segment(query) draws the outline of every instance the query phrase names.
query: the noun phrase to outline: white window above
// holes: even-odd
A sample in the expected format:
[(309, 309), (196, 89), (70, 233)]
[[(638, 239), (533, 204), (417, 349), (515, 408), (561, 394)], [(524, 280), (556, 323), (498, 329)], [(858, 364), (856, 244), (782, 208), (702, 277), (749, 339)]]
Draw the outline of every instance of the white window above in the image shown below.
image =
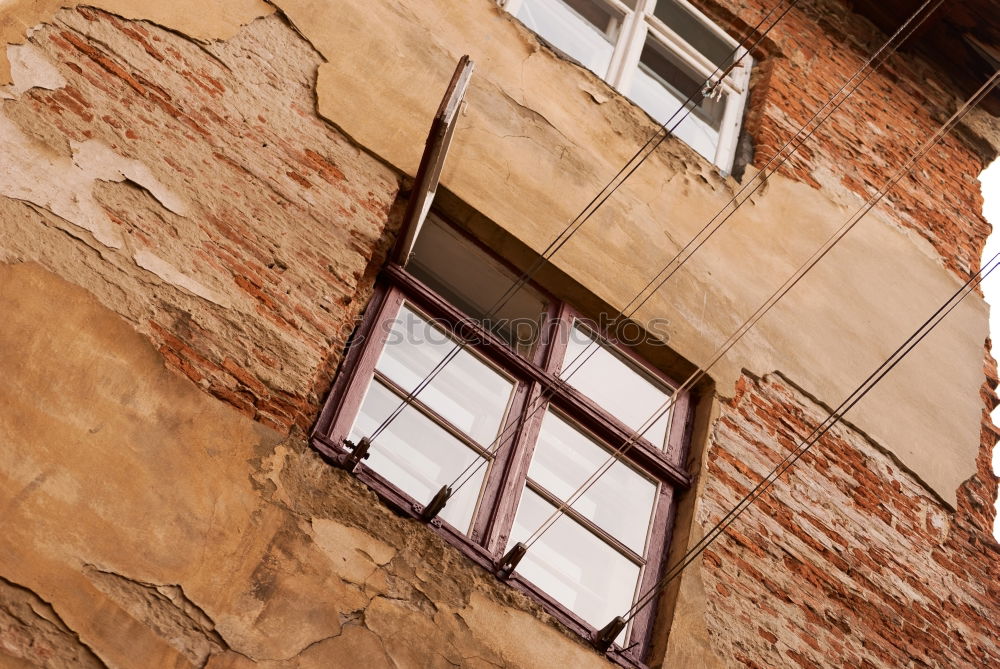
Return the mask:
[(740, 65), (732, 69), (710, 96), (705, 98), (674, 130), (674, 134), (726, 173), (732, 166), (745, 103), (751, 60), (735, 41), (685, 0), (501, 0), (506, 9), (553, 46), (603, 78), (661, 123), (667, 121), (689, 97), (698, 93), (712, 74), (724, 72), (735, 58), (743, 57)]

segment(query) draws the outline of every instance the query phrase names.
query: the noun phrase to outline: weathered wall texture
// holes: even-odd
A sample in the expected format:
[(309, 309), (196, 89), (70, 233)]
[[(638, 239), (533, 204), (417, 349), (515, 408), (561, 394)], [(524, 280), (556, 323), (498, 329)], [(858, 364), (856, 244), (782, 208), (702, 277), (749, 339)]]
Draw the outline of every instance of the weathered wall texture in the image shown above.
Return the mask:
[(314, 72), (321, 59), (279, 16), (257, 20), (225, 42), (197, 43), (158, 27), (83, 8), (59, 13), (11, 52), (15, 85), (6, 92), (0, 125), (9, 148), (1, 164), (0, 369), (5, 380), (0, 396), (0, 666), (515, 667), (606, 665), (580, 640), (569, 640), (535, 604), (509, 590), (417, 524), (397, 518), (349, 477), (326, 466), (299, 440), (284, 435), (312, 421), (384, 251), (399, 176), (355, 148), (313, 112)]
[(0, 666), (95, 667), (374, 667), (602, 667), (606, 663), (581, 642), (568, 641), (536, 606), (483, 572), (416, 522), (397, 518), (349, 476), (324, 464), (298, 440), (288, 440), (219, 401), (164, 366), (163, 357), (131, 325), (86, 292), (32, 262), (0, 268), (0, 365), (6, 382), (0, 387), (0, 441), (3, 445), (0, 478)]
[[(900, 667), (909, 666), (985, 667), (1000, 664), (1000, 622), (995, 615), (1000, 605), (1000, 549), (990, 535), (992, 502), (998, 490), (989, 460), (997, 436), (984, 407), (982, 448), (977, 474), (960, 491), (958, 513), (951, 514), (883, 448), (849, 425), (838, 425), (801, 459), (784, 482), (761, 499), (705, 554), (698, 576), (692, 575), (684, 586), (695, 600), (703, 599), (711, 652), (680, 635), (672, 639), (666, 666), (708, 666), (724, 660), (752, 667)], [(716, 522), (829, 414), (830, 408), (815, 401), (777, 373), (761, 379), (744, 376), (733, 399), (725, 403), (712, 433), (698, 524), (705, 528)], [(983, 393), (993, 401), (993, 389), (984, 382)], [(995, 366), (990, 365), (991, 384), (996, 384)]]
[[(886, 181), (959, 105), (946, 77), (916, 57), (891, 57), (870, 76), (858, 75), (863, 82), (844, 108), (822, 124), (782, 170), (792, 178), (829, 191), (836, 184), (865, 199), (876, 193)], [(761, 168), (865, 62), (881, 48), (888, 37), (835, 0), (808, 4), (784, 18), (782, 30), (774, 32), (760, 72), (760, 94), (752, 96), (747, 129), (753, 137), (754, 164)], [(949, 135), (920, 162), (916, 171), (887, 193), (886, 203), (893, 210), (888, 222), (906, 229), (931, 242), (940, 263), (964, 279), (979, 268), (981, 249), (991, 227), (982, 215), (982, 199), (976, 178), (1000, 147), (1000, 134), (994, 122), (984, 126), (974, 120), (990, 115), (974, 109), (970, 124)], [(771, 8), (766, 2), (755, 2), (758, 16)], [(740, 16), (749, 21), (753, 14), (741, 9)], [(908, 16), (897, 17), (901, 27)]]
[[(321, 463), (297, 435), (312, 422), (392, 236), (399, 186), (415, 167), (430, 116), (458, 56), (471, 52), (478, 69), (443, 183), (497, 225), (482, 232), (502, 249), (514, 237), (540, 250), (652, 129), (650, 120), (591, 75), (554, 54), (486, 0), (393, 3), (352, 0), (331, 5), (303, 0), (159, 3), (94, 1), (118, 15), (51, 2), (0, 3), (0, 38), (24, 43), (8, 50), (12, 83), (0, 93), (0, 346), (0, 666), (594, 667), (607, 664), (528, 600), (495, 581), (417, 523), (398, 519), (350, 477)], [(983, 413), (993, 402), (982, 368), (986, 308), (977, 297), (961, 308), (830, 438), (681, 580), (670, 638), (660, 635), (666, 666), (988, 665), (997, 663), (998, 561), (988, 534), (996, 485), (987, 460), (996, 433)], [(891, 203), (859, 227), (713, 374), (720, 397), (704, 399), (716, 418), (694, 450), (698, 478), (676, 546), (686, 546), (863, 377), (951, 291), (974, 263), (987, 228), (979, 216), (979, 151), (951, 138)], [(955, 102), (924, 65), (899, 57), (890, 74), (876, 74), (811, 148), (737, 215), (644, 313), (672, 320), (671, 347), (698, 364), (849, 214), (886, 171), (916, 142)], [(618, 307), (738, 189), (678, 142), (669, 142), (555, 261), (585, 289)], [(810, 111), (803, 106), (833, 91), (880, 39), (864, 22), (825, 1), (792, 15), (763, 51), (748, 122), (758, 169)], [(724, 6), (706, 8), (735, 34), (761, 5), (741, 3), (735, 23)]]
[[(467, 52), (477, 64), (466, 106), (443, 177), (443, 185), (507, 232), (541, 252), (656, 128), (646, 115), (585, 70), (570, 65), (490, 1), (398, 3), (342, 2), (335, 21), (318, 20), (311, 2), (285, 0), (278, 5), (329, 60), (318, 71), (318, 109), (354, 139), (406, 173), (415, 171), (427, 125), (458, 57)], [(900, 209), (878, 208), (792, 293), (712, 369), (719, 389), (729, 395), (745, 367), (759, 374), (780, 368), (817, 396), (839, 403), (913, 328), (959, 285), (959, 277), (944, 267), (960, 258), (963, 268), (985, 235), (978, 192), (979, 159), (960, 141), (950, 137), (907, 185)], [(925, 80), (923, 69), (899, 57), (889, 73), (876, 72), (835, 116), (836, 130), (823, 130), (806, 145), (803, 159), (772, 180), (637, 313), (638, 319), (669, 318), (670, 347), (695, 364), (704, 362), (781, 283), (865, 202), (856, 183), (887, 178), (936, 122), (931, 117), (956, 106), (943, 81), (912, 101), (909, 94)], [(720, 175), (679, 141), (666, 142), (553, 258), (554, 264), (614, 308), (623, 308), (698, 230), (729, 202), (742, 183)], [(957, 487), (975, 471), (985, 305), (975, 297), (966, 302), (933, 338), (857, 409), (856, 420), (952, 504)], [(748, 126), (758, 143), (755, 164), (762, 166), (805, 119), (838, 89), (880, 44), (869, 24), (857, 17), (831, 19), (846, 12), (842, 4), (826, 1), (795, 10), (768, 38)], [(714, 12), (733, 35), (756, 23), (769, 3), (722, 4), (740, 15), (741, 23), (726, 22), (723, 10)], [(897, 118), (896, 109), (911, 110), (909, 121)], [(378, 79), (364, 74), (378, 62)], [(922, 381), (934, 377), (934, 393)]]
[(397, 177), (357, 150), (313, 113), (314, 75), (321, 58), (279, 18), (264, 20), (227, 42), (203, 44), (174, 37), (164, 30), (83, 9), (59, 14), (56, 22), (35, 32), (28, 44), (12, 48), (16, 99), (5, 101), (0, 118), (0, 135), (9, 151), (0, 169), (0, 205), (6, 223), (0, 231), (0, 258), (7, 261), (35, 260), (88, 288), (152, 339), (170, 363), (213, 394), (270, 426), (309, 425), (360, 306), (377, 245), (397, 188)]

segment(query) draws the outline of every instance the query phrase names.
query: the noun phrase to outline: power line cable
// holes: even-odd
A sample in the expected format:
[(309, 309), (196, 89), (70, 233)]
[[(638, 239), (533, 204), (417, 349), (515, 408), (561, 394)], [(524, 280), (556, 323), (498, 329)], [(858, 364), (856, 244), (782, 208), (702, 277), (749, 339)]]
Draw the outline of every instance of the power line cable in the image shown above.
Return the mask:
[(758, 499), (766, 492), (831, 429), (928, 335), (980, 284), (1000, 265), (998, 252), (964, 283), (885, 360), (835, 409), (801, 441), (697, 543), (646, 592), (642, 594), (621, 619), (626, 623), (652, 602), (657, 594), (672, 581)]
[[(1000, 69), (929, 137), (881, 189), (873, 196), (853, 215), (802, 265), (737, 330), (714, 354), (708, 365), (700, 367), (646, 422), (642, 430), (628, 439), (608, 457), (605, 463), (570, 495), (529, 538), (509, 552), (502, 562), (520, 559), (528, 549), (551, 527), (554, 522), (622, 457), (650, 427), (669, 411), (675, 399), (685, 387), (689, 388), (698, 380), (788, 292), (873, 208), (879, 203), (893, 186), (911, 171), (916, 162), (944, 137), (947, 132), (992, 90), (1000, 78)], [(501, 564), (501, 571), (507, 573), (513, 568), (510, 564)]]
[[(926, 0), (874, 54), (823, 104), (775, 154), (756, 175), (735, 194), (660, 270), (614, 318), (607, 328), (612, 329), (617, 323), (634, 315), (731, 217), (773, 174), (777, 172), (832, 114), (836, 112), (847, 100), (896, 49), (942, 4), (943, 0)], [(571, 377), (600, 349), (600, 343), (613, 344), (614, 340), (595, 332), (597, 339), (588, 343), (565, 367), (571, 373), (560, 377), (556, 385), (536, 399), (534, 408), (529, 411), (525, 420), (545, 408), (547, 400), (566, 385)], [(444, 490), (448, 490), (447, 497), (453, 495), (470, 480), (486, 463), (486, 459), (478, 459), (468, 465)], [(508, 432), (516, 428), (518, 424), (514, 423), (503, 429), (485, 450), (491, 454), (495, 444), (497, 449)], [(829, 108), (827, 114), (802, 137), (803, 132)], [(914, 20), (933, 2), (934, 6), (914, 24)], [(677, 265), (672, 266), (691, 246), (695, 247)], [(791, 149), (772, 169), (772, 164), (781, 156), (790, 145)], [(640, 427), (643, 435), (654, 422), (648, 425), (644, 422)], [(735, 203), (735, 207), (720, 220), (720, 217)], [(674, 396), (679, 395), (686, 385), (674, 391)], [(833, 102), (853, 85), (839, 102)], [(742, 201), (738, 200), (747, 190), (751, 190)], [(884, 55), (883, 59), (872, 67), (873, 63)], [(898, 44), (893, 43), (905, 32)]]
[[(569, 240), (617, 190), (676, 129), (705, 98), (718, 87), (729, 73), (754, 49), (765, 39), (768, 34), (800, 0), (793, 0), (747, 50), (744, 45), (782, 4), (782, 0), (771, 8), (731, 52), (727, 59), (734, 59), (726, 68), (716, 67), (701, 89), (689, 95), (681, 105), (654, 133), (585, 207), (557, 236), (535, 261), (487, 311), (483, 318), (484, 322), (488, 320), (514, 296), (554, 254), (558, 252)], [(457, 344), (407, 395), (400, 403), (379, 425), (368, 438), (369, 443), (374, 441), (457, 354), (465, 348), (466, 341)], [(683, 115), (670, 127), (666, 127), (683, 111)]]

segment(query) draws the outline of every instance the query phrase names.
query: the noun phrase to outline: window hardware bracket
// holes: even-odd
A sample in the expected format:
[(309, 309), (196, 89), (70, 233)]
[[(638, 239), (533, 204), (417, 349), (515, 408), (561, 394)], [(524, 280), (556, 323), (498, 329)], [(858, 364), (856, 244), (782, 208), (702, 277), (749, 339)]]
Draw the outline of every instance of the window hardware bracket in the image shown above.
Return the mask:
[(420, 514), (421, 519), (425, 522), (432, 522), (445, 506), (452, 493), (452, 488), (446, 485), (438, 491), (427, 506), (423, 510)]
[(343, 439), (343, 444), (348, 448), (349, 452), (340, 454), (333, 456), (334, 464), (352, 473), (356, 473), (361, 463), (361, 460), (369, 458), (371, 443), (368, 437), (364, 437), (356, 444), (347, 439)]
[(528, 548), (523, 542), (517, 542), (501, 559), (498, 565), (496, 575), (500, 578), (505, 580), (508, 579), (526, 553)]
[(607, 652), (616, 639), (625, 628), (627, 623), (622, 616), (616, 616), (613, 620), (595, 634), (593, 639), (593, 643), (595, 647), (603, 652)]

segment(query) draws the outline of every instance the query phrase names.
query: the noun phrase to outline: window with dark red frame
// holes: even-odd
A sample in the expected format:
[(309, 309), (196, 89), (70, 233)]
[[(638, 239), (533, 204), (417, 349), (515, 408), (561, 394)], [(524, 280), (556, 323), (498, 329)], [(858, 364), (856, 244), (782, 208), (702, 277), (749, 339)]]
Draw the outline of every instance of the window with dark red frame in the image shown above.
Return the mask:
[[(442, 486), (457, 484), (457, 490), (431, 524), (482, 566), (494, 570), (509, 547), (531, 535), (622, 443), (636, 443), (533, 544), (508, 581), (537, 598), (566, 625), (587, 636), (624, 612), (659, 578), (673, 520), (675, 490), (690, 483), (683, 467), (689, 418), (689, 397), (675, 396), (669, 414), (649, 426), (643, 424), (675, 391), (677, 384), (636, 355), (630, 347), (609, 344), (598, 324), (534, 286), (527, 285), (487, 320), (487, 312), (518, 278), (514, 271), (433, 214), (422, 228), (405, 267), (391, 263), (380, 276), (374, 297), (352, 339), (342, 370), (315, 429), (312, 442), (324, 454), (342, 463), (348, 448), (368, 436), (460, 341), (465, 346), (372, 442), (368, 458), (352, 470), (395, 508), (417, 517)], [(648, 647), (654, 607), (646, 607), (615, 640), (623, 659), (639, 660)]]

